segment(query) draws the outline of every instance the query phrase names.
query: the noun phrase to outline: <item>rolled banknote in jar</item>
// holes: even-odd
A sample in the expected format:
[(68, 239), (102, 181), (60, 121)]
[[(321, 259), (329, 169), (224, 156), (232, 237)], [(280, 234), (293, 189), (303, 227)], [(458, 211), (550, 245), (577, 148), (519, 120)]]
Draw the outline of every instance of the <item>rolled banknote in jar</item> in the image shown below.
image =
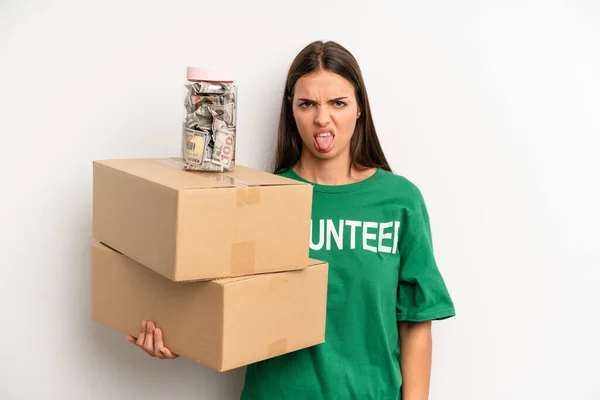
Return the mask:
[(184, 108), (184, 117), (182, 125), (181, 144), (181, 151), (183, 162), (183, 170), (221, 172), (232, 170), (235, 166), (236, 131), (237, 119), (237, 88), (233, 81), (233, 72), (225, 70), (213, 70), (204, 68), (188, 67), (186, 73)]

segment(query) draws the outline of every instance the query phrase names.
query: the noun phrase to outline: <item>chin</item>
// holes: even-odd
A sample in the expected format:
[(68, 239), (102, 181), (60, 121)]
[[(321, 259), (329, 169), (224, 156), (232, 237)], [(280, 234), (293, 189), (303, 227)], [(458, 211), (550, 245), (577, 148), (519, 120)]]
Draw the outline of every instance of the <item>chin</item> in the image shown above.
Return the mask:
[(313, 157), (319, 160), (329, 160), (337, 158), (340, 154), (335, 148), (328, 151), (326, 152), (322, 152), (315, 149), (311, 149), (310, 152)]

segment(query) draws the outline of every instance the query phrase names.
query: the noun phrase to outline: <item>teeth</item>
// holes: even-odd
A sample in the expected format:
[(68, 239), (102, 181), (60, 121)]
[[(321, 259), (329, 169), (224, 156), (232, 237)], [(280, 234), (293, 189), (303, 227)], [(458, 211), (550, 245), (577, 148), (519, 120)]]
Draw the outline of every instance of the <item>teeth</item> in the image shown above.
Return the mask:
[(322, 133), (315, 135), (319, 137), (324, 137), (331, 136), (331, 132), (324, 132), (326, 133)]

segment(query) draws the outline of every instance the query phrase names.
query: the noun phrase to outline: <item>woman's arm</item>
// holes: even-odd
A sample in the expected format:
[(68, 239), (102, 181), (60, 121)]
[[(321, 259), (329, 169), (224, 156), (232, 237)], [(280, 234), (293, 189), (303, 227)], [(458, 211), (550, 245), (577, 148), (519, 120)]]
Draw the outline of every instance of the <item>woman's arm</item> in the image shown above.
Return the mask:
[(431, 373), (432, 347), (431, 321), (424, 322), (399, 322), (398, 327), (400, 339), (400, 348), (401, 352), (400, 361), (402, 377), (403, 381), (402, 386), (402, 400), (428, 400), (429, 396), (430, 377)]

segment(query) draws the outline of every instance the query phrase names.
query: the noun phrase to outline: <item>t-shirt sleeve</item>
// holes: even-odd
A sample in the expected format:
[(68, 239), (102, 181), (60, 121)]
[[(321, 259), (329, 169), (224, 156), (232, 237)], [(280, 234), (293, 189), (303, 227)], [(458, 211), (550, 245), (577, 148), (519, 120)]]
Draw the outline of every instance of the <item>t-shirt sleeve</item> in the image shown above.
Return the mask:
[(455, 308), (447, 287), (438, 267), (434, 254), (428, 213), (419, 191), (417, 205), (406, 218), (407, 227), (405, 243), (400, 245), (401, 251), (396, 311), (398, 321), (418, 322), (444, 319), (455, 316)]

